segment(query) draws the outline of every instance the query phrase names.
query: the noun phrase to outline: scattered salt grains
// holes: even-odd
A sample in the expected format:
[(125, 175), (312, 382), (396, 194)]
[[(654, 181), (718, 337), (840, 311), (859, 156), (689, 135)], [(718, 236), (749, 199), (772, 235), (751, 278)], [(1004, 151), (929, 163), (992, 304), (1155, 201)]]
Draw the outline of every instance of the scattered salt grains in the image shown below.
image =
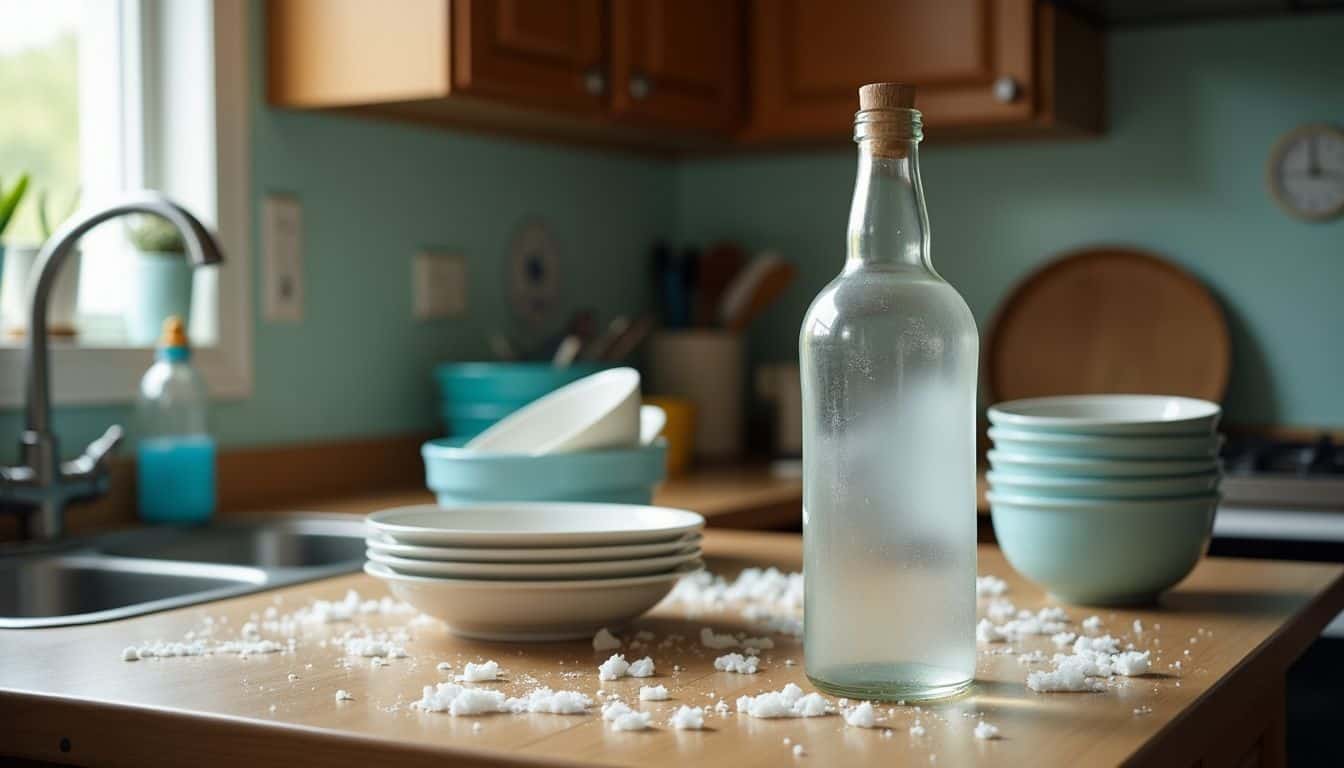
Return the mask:
[(299, 676), (295, 673), (288, 673), (287, 678), (290, 682), (294, 682), (300, 680)]
[(1017, 611), (1016, 607), (1012, 602), (1002, 599), (996, 599), (991, 601), (986, 610), (986, 614), (991, 621), (996, 622), (1003, 622), (1015, 616)]
[(1065, 631), (1057, 633), (1051, 636), (1051, 640), (1054, 645), (1059, 648), (1063, 648), (1071, 646), (1077, 637), (1075, 633)]
[(349, 656), (395, 658), (403, 658), (407, 656), (405, 649), (400, 645), (388, 639), (369, 637), (349, 637), (344, 640), (345, 653)]
[(986, 722), (982, 721), (978, 723), (973, 731), (975, 738), (983, 740), (991, 740), (998, 739), (1000, 734), (999, 728)]
[(741, 674), (754, 674), (758, 673), (759, 658), (754, 656), (745, 656), (735, 653), (730, 653), (719, 657), (714, 660), (714, 666), (716, 670)]
[(437, 671), (447, 671), (451, 670), (452, 666), (449, 662), (439, 662), (436, 666)]
[(476, 715), (503, 711), (507, 699), (502, 692), (491, 690), (470, 688), (452, 683), (441, 683), (436, 686), (424, 686), (422, 698), (414, 705), (421, 709), (430, 712), (447, 712), (453, 716)]
[(468, 662), (463, 669), (463, 673), (456, 676), (456, 680), (462, 682), (485, 682), (498, 680), (501, 669), (498, 663), (492, 659), (479, 664)]
[(140, 658), (138, 651), (135, 647), (126, 647), (122, 653), (122, 661), (138, 661)]
[(655, 663), (651, 658), (647, 656), (629, 664), (627, 673), (630, 677), (641, 678), (652, 677), (655, 673)]
[(592, 642), (592, 646), (595, 651), (602, 651), (615, 650), (621, 646), (621, 640), (610, 632), (607, 628), (603, 627), (594, 635)]
[(792, 754), (796, 757), (801, 757), (807, 754), (805, 749), (802, 744), (795, 744), (792, 749)]
[(1007, 583), (1004, 580), (992, 575), (977, 576), (976, 581), (976, 588), (977, 596), (984, 597), (997, 597), (1006, 593), (1008, 589)]
[(1027, 653), (1020, 654), (1017, 658), (1018, 663), (1024, 665), (1028, 664), (1043, 663), (1047, 661), (1045, 654), (1039, 650), (1034, 650)]
[(792, 682), (779, 691), (762, 693), (756, 696), (743, 696), (738, 698), (736, 706), (738, 712), (759, 718), (815, 717), (830, 714), (833, 710), (822, 696), (814, 692), (805, 695), (800, 687)]
[(657, 686), (641, 686), (639, 693), (639, 699), (642, 701), (665, 701), (670, 697), (667, 688), (661, 684)]
[(354, 697), (349, 692), (343, 689), (339, 689), (335, 694), (335, 699), (337, 702), (354, 700)]
[(794, 659), (790, 658), (784, 661), (785, 666), (790, 667), (794, 666), (796, 663)]
[(874, 728), (876, 725), (876, 715), (872, 704), (868, 702), (863, 702), (858, 705), (849, 709), (843, 713), (846, 724), (852, 727), (865, 728)]
[(1136, 676), (1146, 674), (1151, 666), (1150, 652), (1127, 651), (1112, 657), (1112, 668), (1116, 674), (1127, 676)]
[(918, 720), (907, 730), (912, 737), (921, 737), (926, 734), (926, 730)]
[(1085, 631), (1092, 632), (1099, 631), (1102, 625), (1102, 621), (1100, 617), (1095, 615), (1083, 619), (1082, 626)]
[(1139, 706), (1141, 707), (1133, 709), (1133, 716), (1143, 716), (1149, 714), (1153, 711), (1151, 707), (1146, 705)]
[(478, 733), (483, 730), (483, 725), (479, 722), (474, 722), (472, 726), (472, 730), (474, 733)]
[(1132, 629), (1135, 634), (1142, 634), (1144, 630), (1141, 620), (1135, 619), (1132, 624)]
[(705, 709), (698, 707), (693, 708), (683, 705), (676, 710), (669, 721), (669, 725), (676, 730), (700, 730), (704, 728), (705, 716)]
[(626, 675), (630, 666), (622, 654), (614, 654), (598, 666), (599, 680), (615, 680)]
[(268, 707), (268, 711), (272, 713), (276, 712), (277, 710), (277, 705), (273, 704)]
[(736, 637), (730, 634), (720, 634), (716, 633), (711, 628), (705, 627), (701, 629), (700, 637), (701, 644), (705, 647), (716, 650), (721, 650), (740, 646)]

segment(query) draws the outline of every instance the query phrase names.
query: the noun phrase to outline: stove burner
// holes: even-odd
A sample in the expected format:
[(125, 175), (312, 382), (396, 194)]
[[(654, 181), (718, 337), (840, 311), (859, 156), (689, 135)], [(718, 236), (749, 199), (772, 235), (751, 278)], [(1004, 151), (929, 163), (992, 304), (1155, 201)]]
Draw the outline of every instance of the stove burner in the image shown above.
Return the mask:
[(1314, 443), (1275, 441), (1259, 438), (1246, 438), (1239, 440), (1229, 440), (1222, 452), (1225, 473), (1243, 475), (1266, 473), (1278, 475), (1311, 476), (1344, 476), (1344, 445), (1337, 444), (1329, 434), (1322, 434)]

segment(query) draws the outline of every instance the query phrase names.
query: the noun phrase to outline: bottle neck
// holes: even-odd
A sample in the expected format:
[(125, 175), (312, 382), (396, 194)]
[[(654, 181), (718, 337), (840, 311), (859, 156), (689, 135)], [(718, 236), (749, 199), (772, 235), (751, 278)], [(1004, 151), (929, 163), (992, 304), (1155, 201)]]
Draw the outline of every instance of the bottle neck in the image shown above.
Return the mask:
[(929, 226), (918, 166), (918, 138), (898, 140), (865, 136), (859, 139), (859, 162), (847, 234), (848, 249), (845, 271), (863, 268), (892, 269), (918, 269), (934, 272), (929, 253)]

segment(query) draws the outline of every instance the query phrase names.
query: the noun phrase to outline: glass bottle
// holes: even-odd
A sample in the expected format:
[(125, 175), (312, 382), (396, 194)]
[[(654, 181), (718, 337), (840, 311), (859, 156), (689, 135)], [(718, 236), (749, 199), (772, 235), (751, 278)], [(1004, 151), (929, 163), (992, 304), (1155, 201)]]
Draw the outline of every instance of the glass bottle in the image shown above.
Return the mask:
[(920, 113), (913, 108), (914, 89), (893, 83), (863, 86), (855, 126), (859, 163), (847, 234), (847, 256), (842, 272), (814, 298), (799, 332), (803, 409), (803, 493), (806, 673), (815, 685), (828, 693), (858, 698), (914, 701), (951, 695), (969, 686), (975, 670), (975, 587), (976, 565), (975, 438), (978, 333), (965, 300), (932, 268), (927, 214), (919, 174), (917, 147), (922, 137)]
[(173, 316), (165, 320), (162, 337), (156, 351), (156, 360), (142, 378), (137, 403), (137, 490), (139, 514), (148, 523), (192, 524), (208, 521), (213, 514), (216, 502), (215, 473), (215, 443), (207, 428), (208, 394), (204, 381), (190, 363), (190, 349), (181, 318)]

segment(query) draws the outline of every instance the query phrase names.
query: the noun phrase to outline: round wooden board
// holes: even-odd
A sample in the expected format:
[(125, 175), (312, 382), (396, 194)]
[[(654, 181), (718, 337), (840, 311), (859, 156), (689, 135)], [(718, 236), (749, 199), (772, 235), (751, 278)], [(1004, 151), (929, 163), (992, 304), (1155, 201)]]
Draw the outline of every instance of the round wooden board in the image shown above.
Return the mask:
[(1071, 252), (1037, 270), (1019, 283), (998, 310), (985, 347), (984, 381), (988, 402), (1052, 395), (1103, 393), (1169, 394), (1196, 397), (1219, 402), (1225, 393), (1230, 369), (1230, 341), (1225, 319), (1217, 301), (1196, 278), (1161, 258), (1139, 250), (1115, 247), (1095, 247)]

